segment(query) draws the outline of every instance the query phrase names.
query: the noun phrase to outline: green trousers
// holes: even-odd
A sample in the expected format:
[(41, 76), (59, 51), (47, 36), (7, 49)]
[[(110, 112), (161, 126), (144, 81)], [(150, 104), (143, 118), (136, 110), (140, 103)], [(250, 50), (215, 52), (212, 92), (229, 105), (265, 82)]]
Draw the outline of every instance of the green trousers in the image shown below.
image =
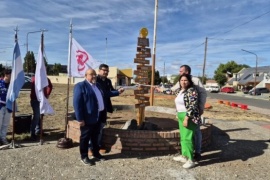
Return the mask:
[(177, 115), (179, 124), (180, 136), (181, 151), (183, 156), (187, 157), (188, 159), (193, 160), (194, 143), (193, 138), (194, 138), (195, 130), (197, 126), (197, 125), (190, 120), (188, 122), (188, 127), (184, 127), (183, 124), (184, 119), (186, 115), (186, 112), (178, 112)]

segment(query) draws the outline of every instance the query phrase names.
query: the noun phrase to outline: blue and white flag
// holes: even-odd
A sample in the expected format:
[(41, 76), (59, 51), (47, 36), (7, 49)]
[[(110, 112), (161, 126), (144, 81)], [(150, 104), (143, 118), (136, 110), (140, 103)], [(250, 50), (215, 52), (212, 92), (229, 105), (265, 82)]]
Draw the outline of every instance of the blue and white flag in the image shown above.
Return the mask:
[(49, 103), (48, 99), (45, 97), (44, 92), (44, 88), (48, 86), (48, 81), (45, 64), (44, 61), (43, 54), (41, 50), (41, 46), (40, 46), (38, 54), (38, 57), (36, 65), (35, 78), (35, 90), (38, 101), (40, 101), (40, 114), (54, 114), (54, 110), (53, 109)]
[(21, 58), (20, 50), (18, 42), (17, 41), (14, 48), (12, 66), (12, 70), (10, 84), (8, 90), (6, 101), (6, 106), (8, 109), (13, 111), (13, 102), (18, 98), (19, 94), (20, 91), (25, 82), (25, 77), (23, 69), (23, 66)]

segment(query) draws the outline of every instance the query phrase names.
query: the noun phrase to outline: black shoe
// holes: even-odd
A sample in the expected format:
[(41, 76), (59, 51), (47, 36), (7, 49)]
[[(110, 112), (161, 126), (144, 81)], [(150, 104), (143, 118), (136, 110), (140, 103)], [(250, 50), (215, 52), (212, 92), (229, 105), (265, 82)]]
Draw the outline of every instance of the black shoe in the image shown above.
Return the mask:
[(86, 165), (90, 165), (91, 166), (96, 164), (92, 161), (87, 157), (80, 160)]
[(197, 153), (194, 153), (194, 158), (196, 161), (200, 161), (201, 159), (201, 154)]
[(31, 135), (29, 139), (26, 140), (33, 141), (37, 141), (37, 136), (35, 135)]
[(105, 161), (107, 159), (105, 157), (99, 154), (95, 156), (93, 156), (96, 160), (101, 161)]

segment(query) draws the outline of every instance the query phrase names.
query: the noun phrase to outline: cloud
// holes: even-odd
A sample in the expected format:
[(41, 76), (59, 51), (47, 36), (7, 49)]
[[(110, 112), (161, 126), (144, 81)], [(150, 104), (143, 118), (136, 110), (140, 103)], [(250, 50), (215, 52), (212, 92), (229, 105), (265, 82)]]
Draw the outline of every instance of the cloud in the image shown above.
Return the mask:
[(18, 24), (22, 25), (26, 25), (30, 23), (33, 23), (33, 21), (29, 19), (19, 18), (0, 18), (1, 24), (0, 22), (0, 27), (3, 28), (13, 28), (17, 26)]
[[(0, 50), (14, 45), (14, 29), (18, 24), (19, 28), (18, 35), (22, 53), (26, 52), (26, 37), (27, 33), (44, 29), (49, 30), (45, 34), (45, 41), (46, 53), (50, 63), (56, 63), (67, 64), (69, 28), (70, 18), (73, 22), (73, 36), (94, 58), (113, 66), (124, 68), (130, 67), (135, 68), (136, 64), (132, 62), (135, 56), (139, 31), (142, 27), (148, 28), (149, 34), (150, 48), (153, 48), (154, 18), (155, 1), (135, 0), (126, 1), (118, 0), (107, 1), (103, 0), (82, 0), (78, 1), (64, 0), (45, 0), (41, 1), (31, 0), (24, 1), (8, 0), (0, 2), (1, 19), (0, 30), (1, 39)], [(269, 60), (270, 24), (268, 24), (270, 13), (255, 19), (269, 10), (270, 4), (269, 0), (248, 0), (244, 1), (226, 0), (171, 0), (169, 1), (159, 1), (157, 19), (156, 49), (157, 69), (162, 73), (165, 61), (166, 73), (178, 74), (180, 65), (189, 63), (195, 75), (201, 74), (205, 49), (205, 38), (208, 36), (206, 72), (212, 74), (217, 66), (230, 60), (234, 60), (241, 63), (246, 63), (251, 66), (255, 63), (252, 55), (242, 52), (241, 48), (256, 52), (258, 55), (260, 64), (266, 64)], [(40, 41), (40, 33), (29, 34), (28, 40), (29, 50), (37, 52)], [(12, 52), (1, 53), (1, 60), (10, 59)], [(14, 7), (20, 7), (13, 11), (9, 11)]]

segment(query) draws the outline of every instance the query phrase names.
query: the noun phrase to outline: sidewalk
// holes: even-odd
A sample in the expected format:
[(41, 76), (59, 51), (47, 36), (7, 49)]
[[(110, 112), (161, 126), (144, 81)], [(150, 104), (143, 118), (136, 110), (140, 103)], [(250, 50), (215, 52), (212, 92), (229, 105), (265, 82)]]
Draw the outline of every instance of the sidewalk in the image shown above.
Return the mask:
[(248, 98), (257, 99), (266, 100), (270, 101), (270, 93), (267, 93), (255, 96), (247, 94), (245, 94), (242, 92), (238, 92), (234, 93), (230, 93), (230, 95), (228, 92), (228, 95), (239, 96)]

